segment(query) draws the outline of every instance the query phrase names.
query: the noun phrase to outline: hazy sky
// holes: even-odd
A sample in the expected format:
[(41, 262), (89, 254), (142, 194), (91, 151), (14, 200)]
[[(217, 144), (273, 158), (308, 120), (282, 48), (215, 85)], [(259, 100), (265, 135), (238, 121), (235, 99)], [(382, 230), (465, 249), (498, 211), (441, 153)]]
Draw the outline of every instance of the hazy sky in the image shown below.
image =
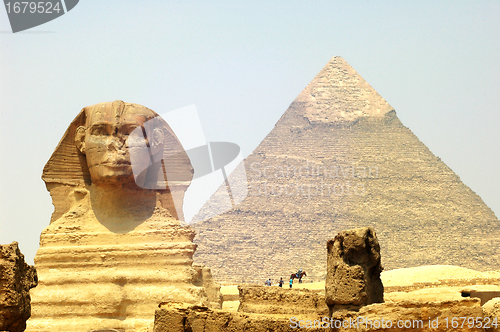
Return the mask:
[(11, 34), (5, 9), (0, 7), (0, 113), (2, 118), (0, 136), (0, 244), (19, 241), (21, 250), (31, 264), (38, 246), (40, 232), (48, 225), (53, 208), (50, 197), (41, 178), (42, 169), (71, 121), (83, 107), (100, 102), (119, 99), (144, 105), (161, 113), (195, 104), (207, 141), (228, 141), (240, 145), (244, 156), (249, 155), (271, 129), (292, 101), (333, 56), (340, 55), (395, 108), (399, 118), (477, 194), (500, 216), (500, 2), (496, 1), (301, 1), (276, 2), (272, 1), (81, 1), (72, 11), (55, 20), (21, 33)]

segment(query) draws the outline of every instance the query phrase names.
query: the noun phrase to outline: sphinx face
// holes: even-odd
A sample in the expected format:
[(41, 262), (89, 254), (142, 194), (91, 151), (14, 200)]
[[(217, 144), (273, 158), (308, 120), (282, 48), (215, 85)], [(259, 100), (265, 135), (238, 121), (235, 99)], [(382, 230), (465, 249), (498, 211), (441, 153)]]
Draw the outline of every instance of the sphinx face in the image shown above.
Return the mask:
[[(134, 182), (134, 176), (131, 161), (131, 150), (134, 157), (134, 166), (146, 168), (150, 160), (150, 154), (146, 138), (142, 134), (142, 129), (148, 118), (154, 117), (153, 112), (146, 108), (129, 108), (124, 110), (122, 114), (115, 114), (115, 110), (102, 108), (92, 109), (88, 116), (84, 139), (84, 151), (91, 176), (92, 182), (96, 184), (111, 183), (122, 183), (122, 184)], [(140, 135), (135, 134), (131, 135), (133, 133), (140, 133)], [(137, 164), (144, 163), (143, 166)]]

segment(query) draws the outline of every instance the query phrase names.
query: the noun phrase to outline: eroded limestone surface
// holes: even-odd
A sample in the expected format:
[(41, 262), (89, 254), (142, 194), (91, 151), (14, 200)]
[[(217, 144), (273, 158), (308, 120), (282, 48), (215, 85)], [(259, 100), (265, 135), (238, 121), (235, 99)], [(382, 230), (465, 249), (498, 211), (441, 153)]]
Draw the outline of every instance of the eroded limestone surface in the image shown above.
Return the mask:
[(334, 315), (334, 319), (352, 320), (360, 323), (354, 328), (349, 327), (338, 329), (345, 332), (370, 331), (387, 332), (391, 331), (438, 332), (467, 331), (490, 331), (489, 329), (485, 329), (479, 324), (474, 324), (470, 325), (466, 323), (462, 325), (463, 320), (458, 317), (473, 317), (479, 321), (483, 321), (483, 315), (479, 299), (463, 299), (461, 300), (424, 302), (426, 301), (412, 301), (412, 300), (396, 302), (391, 302), (369, 305), (362, 308), (358, 312), (354, 313)]
[[(242, 332), (246, 331), (259, 332), (280, 332), (297, 331), (290, 327), (290, 319), (283, 315), (266, 315), (235, 312), (227, 312), (219, 310), (213, 310), (203, 306), (199, 306), (182, 303), (165, 303), (156, 312), (155, 317), (154, 332), (189, 332), (193, 331), (218, 332)], [(319, 329), (313, 329), (307, 331), (316, 332), (321, 331)]]
[[(84, 331), (113, 329), (121, 331), (138, 331), (152, 325), (155, 310), (160, 302), (172, 300), (209, 305), (205, 284), (210, 284), (210, 273), (192, 266), (196, 246), (192, 241), (196, 233), (182, 221), (182, 198), (192, 178), (193, 168), (179, 141), (167, 123), (153, 111), (140, 105), (116, 101), (85, 107), (71, 124), (44, 169), (42, 177), (51, 195), (55, 209), (50, 225), (43, 230), (35, 259), (40, 281), (39, 287), (33, 294), (33, 311), (28, 326), (28, 331)], [(219, 291), (214, 284), (212, 293)], [(138, 163), (140, 172), (133, 168)]]
[(238, 311), (246, 313), (269, 314), (276, 314), (294, 316), (299, 315), (319, 319), (328, 315), (328, 308), (325, 302), (325, 291), (316, 291), (305, 289), (292, 289), (276, 287), (256, 286), (238, 286), (239, 294), (239, 306)]
[(326, 297), (325, 295), (326, 302), (331, 309), (336, 305), (357, 305), (361, 306), (370, 304), (383, 302), (383, 294), (384, 290), (380, 275), (382, 271), (380, 248), (375, 231), (370, 227), (339, 232), (335, 237), (327, 242), (327, 275), (325, 285)]
[(192, 332), (196, 331), (213, 332), (242, 332), (246, 331), (261, 332), (291, 332), (301, 330), (310, 332), (331, 331), (353, 332), (370, 331), (386, 332), (394, 331), (437, 332), (466, 331), (491, 331), (482, 327), (465, 325), (459, 317), (473, 317), (479, 321), (484, 322), (481, 306), (478, 299), (461, 299), (463, 300), (429, 302), (409, 301), (368, 305), (357, 311), (336, 311), (332, 317), (318, 317), (314, 314), (297, 313), (293, 314), (283, 314), (232, 312), (213, 310), (206, 307), (183, 303), (165, 303), (156, 311), (154, 332)]
[(489, 318), (491, 322), (494, 322), (498, 324), (495, 326), (492, 325), (490, 331), (492, 332), (496, 332), (500, 331), (500, 297), (499, 297), (491, 299), (482, 306), (484, 317), (488, 317)]
[(26, 324), (26, 320), (31, 316), (30, 295), (30, 289), (36, 287), (38, 280), (36, 271), (34, 267), (27, 264), (24, 260), (24, 255), (20, 252), (17, 241), (7, 245), (0, 245), (0, 331), (20, 332), (25, 330)]

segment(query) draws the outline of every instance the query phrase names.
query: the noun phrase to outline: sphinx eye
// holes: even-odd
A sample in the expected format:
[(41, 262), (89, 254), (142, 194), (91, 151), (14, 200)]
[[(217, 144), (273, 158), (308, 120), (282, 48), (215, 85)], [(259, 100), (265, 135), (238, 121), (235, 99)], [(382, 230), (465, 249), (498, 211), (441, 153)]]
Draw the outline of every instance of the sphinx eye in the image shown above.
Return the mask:
[(96, 126), (91, 129), (91, 135), (100, 136), (108, 136), (110, 133), (107, 127), (103, 125), (104, 126)]
[(124, 135), (128, 136), (129, 135), (136, 130), (136, 129), (140, 127), (137, 125), (126, 125), (128, 126), (124, 126), (120, 129), (120, 133), (121, 131), (122, 135)]
[(130, 132), (126, 134), (122, 134), (128, 138), (126, 138), (128, 146), (141, 147), (146, 147), (148, 144), (148, 140), (144, 137), (143, 128), (139, 126), (135, 126), (133, 127), (134, 129), (133, 130), (129, 130)]

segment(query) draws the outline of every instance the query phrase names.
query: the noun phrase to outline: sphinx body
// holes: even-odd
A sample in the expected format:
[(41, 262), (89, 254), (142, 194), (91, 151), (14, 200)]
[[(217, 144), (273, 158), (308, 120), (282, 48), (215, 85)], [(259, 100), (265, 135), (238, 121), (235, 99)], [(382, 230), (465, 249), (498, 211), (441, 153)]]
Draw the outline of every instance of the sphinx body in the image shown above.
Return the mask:
[(193, 172), (189, 159), (171, 128), (154, 112), (140, 105), (116, 101), (85, 107), (71, 124), (44, 169), (42, 177), (51, 195), (55, 209), (50, 224), (41, 234), (40, 247), (34, 260), (39, 277), (39, 286), (32, 294), (32, 317), (28, 322), (28, 331), (85, 331), (111, 329), (122, 331), (146, 331), (154, 319), (154, 312), (160, 302), (179, 301), (206, 305), (210, 302), (203, 287), (207, 274), (200, 266), (193, 266), (192, 258), (197, 246), (192, 241), (196, 233), (182, 221), (182, 202), (184, 193), (191, 181)]

